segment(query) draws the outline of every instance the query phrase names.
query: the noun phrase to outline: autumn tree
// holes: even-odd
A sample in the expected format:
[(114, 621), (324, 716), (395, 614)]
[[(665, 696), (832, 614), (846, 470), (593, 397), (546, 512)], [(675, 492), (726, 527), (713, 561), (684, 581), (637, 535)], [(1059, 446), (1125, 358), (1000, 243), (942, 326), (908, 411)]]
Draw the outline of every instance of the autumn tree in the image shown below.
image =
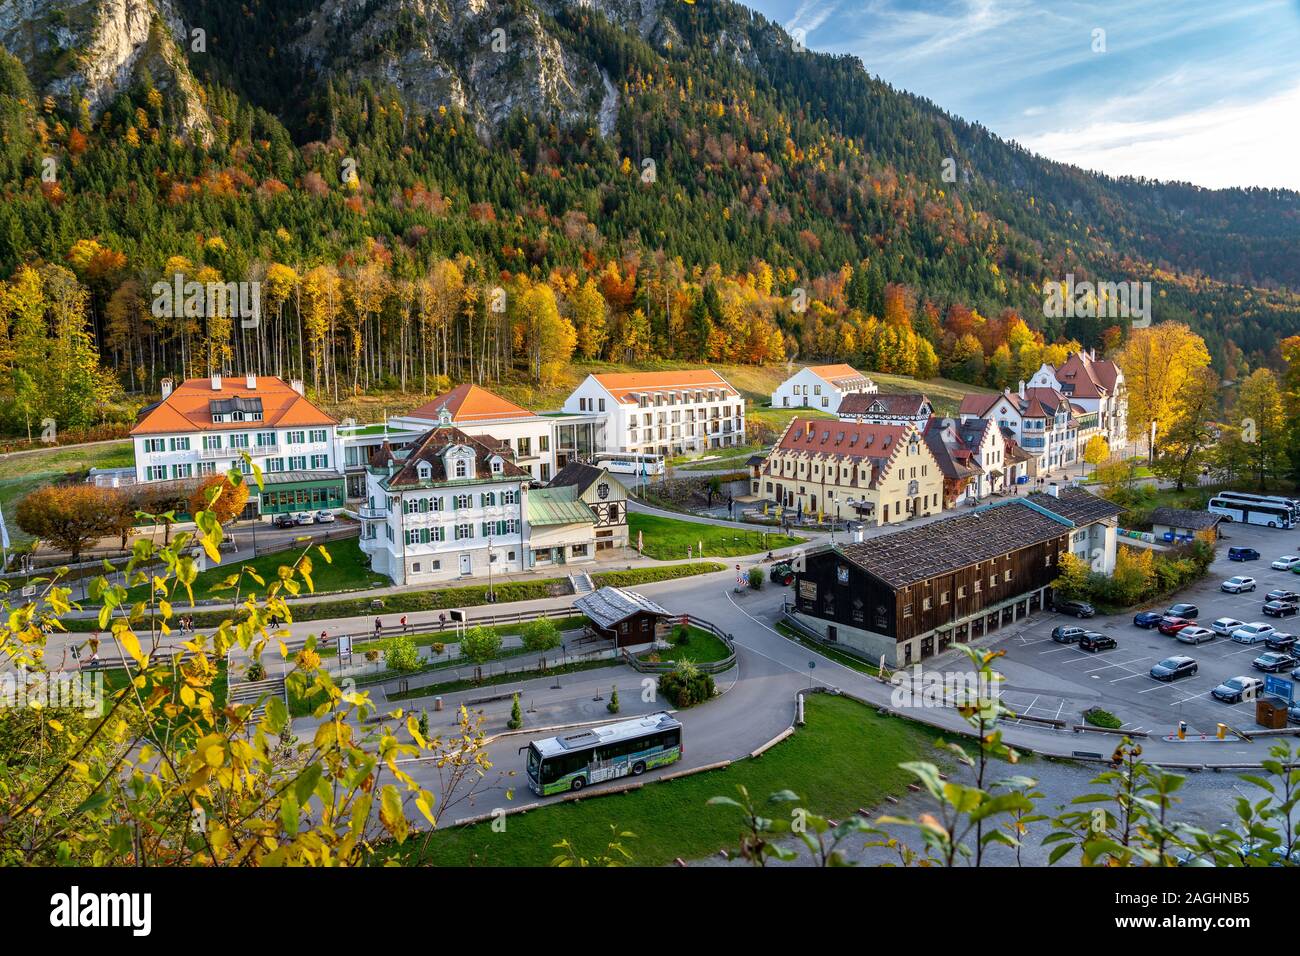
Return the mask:
[(1109, 459), (1111, 454), (1108, 441), (1104, 435), (1097, 434), (1089, 438), (1084, 450), (1083, 459), (1086, 463), (1095, 467)]
[(86, 484), (48, 486), (31, 491), (19, 501), (16, 511), (17, 524), (24, 532), (48, 542), (62, 551), (68, 552), (72, 563), (79, 562), (83, 548), (100, 539), (118, 532), (121, 509), (121, 493), (115, 489)]
[(1172, 424), (1166, 430), (1159, 457), (1155, 460), (1154, 471), (1162, 478), (1175, 483), (1177, 490), (1182, 491), (1203, 466), (1215, 437), (1214, 421), (1219, 407), (1219, 377), (1212, 368), (1206, 367), (1193, 371), (1176, 398)]
[(1128, 425), (1131, 434), (1149, 433), (1152, 423), (1156, 425), (1156, 444), (1160, 443), (1168, 430), (1172, 428), (1180, 411), (1180, 394), (1187, 385), (1193, 372), (1209, 365), (1210, 357), (1204, 340), (1183, 323), (1164, 322), (1145, 329), (1135, 329), (1117, 360), (1124, 373), (1128, 394)]
[(188, 498), (189, 513), (192, 515), (204, 510), (212, 512), (222, 526), (228, 524), (242, 513), (249, 499), (249, 488), (246, 481), (233, 482), (226, 474), (214, 474), (203, 480), (191, 493)]
[(1244, 455), (1246, 468), (1259, 490), (1264, 490), (1268, 480), (1282, 476), (1288, 462), (1287, 431), (1285, 427), (1281, 394), (1276, 377), (1270, 369), (1261, 368), (1252, 373), (1241, 385), (1234, 411)]

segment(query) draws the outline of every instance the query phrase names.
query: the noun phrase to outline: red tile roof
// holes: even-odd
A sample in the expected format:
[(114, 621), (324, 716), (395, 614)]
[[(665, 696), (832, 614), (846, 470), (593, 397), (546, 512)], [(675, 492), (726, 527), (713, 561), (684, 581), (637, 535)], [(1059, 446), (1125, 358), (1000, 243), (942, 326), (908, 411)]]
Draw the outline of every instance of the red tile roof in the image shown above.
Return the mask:
[(484, 422), (534, 418), (535, 414), (473, 383), (462, 383), (447, 393), (437, 397), (408, 413), (405, 417), (436, 421), (444, 407), (451, 412), (453, 423), (465, 425)]
[(732, 395), (739, 396), (739, 392), (717, 373), (709, 369), (658, 372), (605, 373), (592, 375), (615, 399), (625, 404), (636, 404), (636, 395), (675, 391), (693, 391), (703, 389), (720, 389)]
[[(244, 377), (221, 378), (219, 389), (214, 389), (211, 378), (189, 379), (176, 388), (166, 399), (142, 411), (136, 424), (131, 430), (131, 435), (183, 433), (201, 431), (246, 430), (257, 427), (329, 426), (338, 424), (337, 420), (321, 410), (292, 388), (290, 384), (279, 378), (270, 376), (259, 376), (255, 379), (256, 387), (250, 390)], [(212, 422), (212, 403), (237, 399), (260, 401), (262, 412), (261, 420)]]

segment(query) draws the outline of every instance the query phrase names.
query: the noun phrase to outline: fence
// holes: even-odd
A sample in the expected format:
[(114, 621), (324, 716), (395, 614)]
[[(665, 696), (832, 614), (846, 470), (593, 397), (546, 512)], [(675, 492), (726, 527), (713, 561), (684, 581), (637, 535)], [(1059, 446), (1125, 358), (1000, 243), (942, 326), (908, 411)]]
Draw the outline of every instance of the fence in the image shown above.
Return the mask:
[[(727, 648), (729, 652), (726, 657), (718, 661), (697, 663), (696, 667), (701, 673), (716, 674), (730, 669), (736, 662), (735, 644), (732, 635), (723, 631), (711, 623), (689, 614), (685, 614), (669, 619), (672, 627), (687, 625), (703, 630), (718, 638)], [(626, 663), (638, 672), (660, 674), (672, 671), (677, 662), (650, 662), (630, 653), (626, 649), (622, 652)]]

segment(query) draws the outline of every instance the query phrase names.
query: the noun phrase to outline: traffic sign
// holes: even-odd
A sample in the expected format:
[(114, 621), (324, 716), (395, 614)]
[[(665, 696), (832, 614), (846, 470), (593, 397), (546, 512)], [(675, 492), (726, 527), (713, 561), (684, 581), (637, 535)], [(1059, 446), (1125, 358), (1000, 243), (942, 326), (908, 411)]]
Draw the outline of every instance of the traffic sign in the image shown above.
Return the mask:
[(1265, 693), (1270, 696), (1281, 698), (1289, 703), (1294, 700), (1294, 682), (1290, 680), (1274, 675), (1265, 675)]

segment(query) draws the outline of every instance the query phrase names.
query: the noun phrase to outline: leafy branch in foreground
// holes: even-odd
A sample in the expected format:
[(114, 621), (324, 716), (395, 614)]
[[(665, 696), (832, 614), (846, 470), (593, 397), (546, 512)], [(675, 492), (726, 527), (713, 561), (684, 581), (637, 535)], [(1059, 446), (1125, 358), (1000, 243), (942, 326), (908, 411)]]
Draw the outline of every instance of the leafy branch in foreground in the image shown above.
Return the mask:
[[(294, 654), (285, 642), (293, 612), (283, 597), (311, 589), (312, 551), (329, 562), (325, 547), (307, 548), (268, 585), (248, 566), (223, 582), (237, 592), (233, 612), (214, 629), (179, 641), (171, 626), (178, 598), (193, 604), (194, 545), (219, 564), (222, 529), (215, 506), (220, 496), (244, 478), (233, 468), (228, 482), (211, 488), (208, 508), (195, 512), (196, 534), (182, 533), (161, 549), (148, 540), (136, 541), (121, 586), (99, 577), (90, 585), (91, 598), (102, 602), (98, 620), (122, 665), (94, 672), (104, 678), (103, 700), (93, 715), (66, 708), (0, 708), (0, 865), (350, 865), (367, 863), (377, 840), (407, 841), (416, 813), (431, 829), (447, 809), (471, 795), (490, 769), (480, 722), (462, 708), (452, 732), (429, 737), (414, 715), (396, 710), (369, 727), (375, 707), (367, 695), (339, 685), (323, 667), (313, 638)], [(72, 641), (60, 622), (75, 606), (55, 575), (36, 599), (15, 608), (5, 596), (0, 624), (0, 668), (16, 670), (25, 682), (58, 680), (45, 663), (51, 643)], [(236, 656), (258, 661), (271, 641), (278, 643), (289, 693), (319, 701), (299, 743), (283, 700), (276, 695), (236, 706), (220, 698), (217, 681)], [(407, 768), (432, 768), (433, 790), (420, 783)], [(128, 588), (147, 585), (147, 597), (128, 604)], [(261, 591), (238, 596), (246, 580)]]

